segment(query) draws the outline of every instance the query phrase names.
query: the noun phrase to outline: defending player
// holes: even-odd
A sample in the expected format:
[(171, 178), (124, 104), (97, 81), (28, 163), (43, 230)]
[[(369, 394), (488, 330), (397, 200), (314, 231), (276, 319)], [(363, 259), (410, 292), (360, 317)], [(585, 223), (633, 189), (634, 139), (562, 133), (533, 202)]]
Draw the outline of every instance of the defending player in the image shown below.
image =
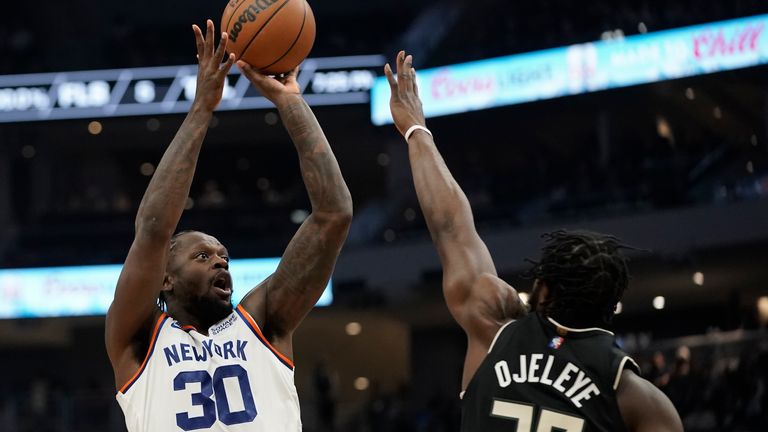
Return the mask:
[(323, 292), (345, 239), (353, 213), (350, 195), (328, 143), (312, 112), (301, 97), (294, 71), (278, 79), (263, 76), (243, 63), (237, 62), (243, 73), (276, 105), (299, 154), (302, 175), (312, 204), (312, 212), (290, 242), (275, 273), (252, 290), (233, 311), (231, 302), (232, 286), (227, 249), (213, 237), (194, 230), (173, 235), (187, 199), (201, 145), (213, 112), (221, 99), (224, 80), (235, 58), (231, 54), (222, 65), (227, 43), (226, 33), (214, 52), (214, 26), (209, 19), (205, 38), (198, 26), (194, 26), (199, 62), (197, 91), (191, 110), (165, 153), (141, 203), (136, 220), (136, 236), (127, 256), (106, 321), (106, 343), (119, 391), (117, 395), (130, 432), (164, 432), (184, 430), (271, 432), (301, 430), (298, 397), (294, 386), (292, 334)]
[(649, 382), (639, 377), (635, 363), (615, 346), (613, 333), (600, 328), (609, 322), (628, 282), (626, 263), (615, 238), (594, 233), (561, 231), (548, 235), (542, 258), (532, 271), (537, 280), (531, 300), (533, 314), (528, 314), (514, 289), (498, 277), (489, 251), (476, 232), (470, 205), (439, 154), (431, 134), (426, 127), (411, 57), (400, 51), (397, 58), (397, 79), (388, 64), (384, 69), (391, 88), (390, 108), (397, 128), (407, 141), (410, 161), (419, 202), (443, 266), (443, 291), (449, 310), (467, 335), (468, 343), (462, 382), (462, 432), (571, 432), (612, 431), (673, 432), (682, 431), (681, 421), (669, 399)]

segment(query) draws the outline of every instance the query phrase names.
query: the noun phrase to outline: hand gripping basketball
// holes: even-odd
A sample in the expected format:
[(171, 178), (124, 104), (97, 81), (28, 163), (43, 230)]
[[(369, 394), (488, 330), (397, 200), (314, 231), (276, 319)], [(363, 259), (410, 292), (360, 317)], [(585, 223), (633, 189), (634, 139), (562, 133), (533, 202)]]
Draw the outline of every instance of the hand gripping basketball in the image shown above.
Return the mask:
[(243, 74), (255, 85), (262, 95), (278, 106), (287, 102), (292, 98), (301, 97), (301, 91), (296, 78), (299, 70), (298, 66), (288, 73), (270, 77), (256, 70), (250, 65), (242, 60), (238, 60), (237, 65)]

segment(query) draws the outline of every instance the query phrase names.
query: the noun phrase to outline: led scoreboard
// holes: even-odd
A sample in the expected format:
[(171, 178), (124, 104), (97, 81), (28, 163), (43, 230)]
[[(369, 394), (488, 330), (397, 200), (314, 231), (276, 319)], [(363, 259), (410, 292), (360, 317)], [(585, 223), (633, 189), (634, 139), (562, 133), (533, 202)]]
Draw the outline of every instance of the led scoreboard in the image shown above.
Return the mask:
[[(0, 123), (85, 118), (183, 113), (188, 111), (195, 94), (197, 65), (47, 73), (0, 76)], [(305, 60), (298, 76), (305, 98), (310, 105), (330, 105), (367, 104), (376, 74), (384, 65), (385, 57), (377, 55), (313, 58)], [(219, 110), (237, 110), (267, 108), (273, 105), (263, 97), (234, 66), (227, 80)]]

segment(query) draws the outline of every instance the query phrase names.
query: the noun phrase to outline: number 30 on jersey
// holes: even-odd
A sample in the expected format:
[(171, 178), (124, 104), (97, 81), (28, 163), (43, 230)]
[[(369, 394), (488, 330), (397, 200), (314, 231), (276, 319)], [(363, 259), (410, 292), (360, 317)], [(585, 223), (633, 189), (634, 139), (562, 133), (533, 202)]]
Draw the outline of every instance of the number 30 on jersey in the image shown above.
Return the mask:
[[(241, 365), (227, 365), (218, 367), (214, 372), (213, 377), (205, 370), (180, 372), (173, 381), (174, 391), (184, 391), (189, 383), (200, 383), (200, 392), (191, 394), (191, 405), (196, 406), (201, 406), (203, 415), (194, 417), (190, 417), (188, 412), (176, 413), (177, 426), (186, 431), (211, 428), (217, 419), (227, 425), (231, 425), (251, 422), (255, 419), (257, 412), (249, 382), (247, 372)], [(232, 412), (224, 382), (228, 378), (237, 379), (242, 399), (242, 410)]]

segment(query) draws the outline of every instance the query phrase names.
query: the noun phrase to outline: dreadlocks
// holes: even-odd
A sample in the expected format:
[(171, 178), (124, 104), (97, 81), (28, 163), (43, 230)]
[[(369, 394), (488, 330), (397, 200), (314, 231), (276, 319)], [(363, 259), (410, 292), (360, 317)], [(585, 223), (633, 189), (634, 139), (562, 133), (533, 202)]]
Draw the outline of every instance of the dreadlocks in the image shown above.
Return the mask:
[(570, 326), (581, 327), (598, 326), (610, 324), (616, 305), (620, 300), (628, 286), (629, 279), (627, 261), (621, 250), (631, 248), (622, 244), (616, 237), (587, 231), (571, 231), (559, 230), (541, 236), (545, 241), (540, 262), (530, 261), (534, 266), (527, 274), (548, 286), (549, 295), (539, 306), (544, 314)]
[[(195, 230), (183, 230), (173, 235), (170, 241), (170, 252), (172, 256), (175, 251), (175, 247), (176, 248), (179, 242), (180, 237), (184, 235), (189, 233), (196, 232)], [(164, 311), (167, 310), (167, 303), (164, 292), (160, 291), (158, 295), (157, 303), (159, 308)]]

